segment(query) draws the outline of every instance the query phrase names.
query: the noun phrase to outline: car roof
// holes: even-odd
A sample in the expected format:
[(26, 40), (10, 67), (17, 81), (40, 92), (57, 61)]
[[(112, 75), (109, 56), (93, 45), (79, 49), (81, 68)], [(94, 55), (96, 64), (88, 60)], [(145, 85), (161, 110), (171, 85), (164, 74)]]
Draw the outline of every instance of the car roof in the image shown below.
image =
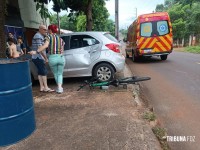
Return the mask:
[(59, 35), (62, 37), (63, 36), (76, 35), (86, 34), (89, 35), (93, 35), (93, 36), (101, 34), (102, 35), (110, 32), (100, 31), (86, 31), (84, 32), (75, 32), (63, 34)]

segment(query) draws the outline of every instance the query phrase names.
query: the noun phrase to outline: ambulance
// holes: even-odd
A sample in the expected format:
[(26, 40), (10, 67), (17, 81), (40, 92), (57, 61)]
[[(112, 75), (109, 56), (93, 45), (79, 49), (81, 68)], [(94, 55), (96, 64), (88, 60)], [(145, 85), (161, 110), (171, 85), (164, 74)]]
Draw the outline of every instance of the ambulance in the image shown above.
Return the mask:
[(144, 57), (148, 57), (157, 56), (161, 58), (161, 60), (166, 60), (169, 54), (172, 52), (173, 48), (173, 42), (172, 25), (170, 21), (170, 18), (167, 12), (157, 12), (155, 13), (145, 14), (138, 16), (138, 18), (129, 26), (126, 40), (124, 40), (126, 43), (126, 47), (125, 49), (127, 58), (131, 57), (134, 62), (139, 60), (140, 58)]

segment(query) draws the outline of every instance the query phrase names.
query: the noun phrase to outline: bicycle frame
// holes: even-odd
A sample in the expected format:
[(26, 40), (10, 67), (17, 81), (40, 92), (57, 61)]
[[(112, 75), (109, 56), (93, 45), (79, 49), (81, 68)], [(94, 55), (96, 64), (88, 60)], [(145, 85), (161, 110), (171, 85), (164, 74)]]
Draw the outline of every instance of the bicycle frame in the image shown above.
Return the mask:
[(135, 76), (131, 77), (128, 77), (119, 79), (115, 79), (111, 81), (103, 82), (98, 82), (97, 79), (93, 78), (89, 80), (86, 80), (83, 85), (81, 85), (77, 91), (78, 91), (84, 87), (84, 86), (89, 85), (89, 87), (100, 87), (112, 85), (116, 87), (120, 85), (126, 86), (128, 84), (135, 84), (135, 82), (137, 82), (149, 80), (152, 78), (148, 77), (140, 77)]

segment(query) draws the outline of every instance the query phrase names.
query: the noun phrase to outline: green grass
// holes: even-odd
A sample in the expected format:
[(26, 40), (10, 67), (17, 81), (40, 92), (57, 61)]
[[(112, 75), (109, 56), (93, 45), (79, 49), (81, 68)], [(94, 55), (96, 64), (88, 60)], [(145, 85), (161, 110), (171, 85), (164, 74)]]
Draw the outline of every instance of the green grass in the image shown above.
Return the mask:
[[(161, 146), (163, 150), (170, 150), (170, 148), (165, 137), (166, 137), (167, 133), (166, 134), (166, 129), (164, 128), (162, 128), (158, 125), (156, 125), (156, 126), (152, 128), (152, 130), (155, 135), (160, 143)], [(145, 112), (143, 115), (143, 118), (149, 121), (149, 122), (151, 121), (155, 121), (156, 117), (156, 115), (154, 113), (154, 112), (147, 111), (149, 112)]]
[(187, 47), (186, 46), (185, 51), (192, 53), (195, 53), (200, 54), (200, 46), (189, 46), (191, 47)]
[(153, 133), (155, 134), (159, 141), (163, 150), (170, 150), (170, 148), (166, 140), (167, 139), (162, 138), (166, 136), (166, 129), (159, 127), (155, 127), (153, 128), (152, 129)]
[(143, 118), (149, 121), (155, 121), (156, 117), (154, 113), (152, 112), (145, 112), (143, 116)]
[(163, 128), (157, 127), (153, 127), (152, 130), (153, 132), (159, 140), (163, 140), (163, 137), (166, 136), (166, 130)]

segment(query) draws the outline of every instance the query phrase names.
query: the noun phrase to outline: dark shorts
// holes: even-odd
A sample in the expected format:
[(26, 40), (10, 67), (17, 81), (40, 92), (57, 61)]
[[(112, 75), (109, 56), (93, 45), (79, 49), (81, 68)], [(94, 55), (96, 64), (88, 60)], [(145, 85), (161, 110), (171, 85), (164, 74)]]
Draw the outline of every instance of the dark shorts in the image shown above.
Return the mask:
[(42, 59), (36, 58), (38, 59), (32, 59), (32, 61), (35, 65), (36, 66), (38, 71), (38, 75), (45, 76), (47, 75), (47, 69), (45, 63), (46, 62)]

